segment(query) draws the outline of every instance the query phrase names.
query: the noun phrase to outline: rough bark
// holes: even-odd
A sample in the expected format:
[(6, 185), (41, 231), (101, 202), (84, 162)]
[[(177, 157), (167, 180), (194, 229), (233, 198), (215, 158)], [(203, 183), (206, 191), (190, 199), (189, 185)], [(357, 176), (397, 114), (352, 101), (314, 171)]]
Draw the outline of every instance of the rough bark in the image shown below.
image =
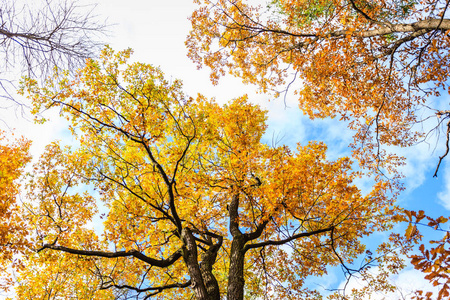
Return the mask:
[(194, 237), (192, 233), (188, 228), (184, 228), (181, 233), (181, 236), (184, 244), (183, 251), (183, 258), (186, 264), (192, 284), (191, 285), (197, 300), (209, 300), (209, 296), (206, 289), (198, 262), (197, 255), (198, 255), (196, 242)]
[(228, 277), (228, 285), (227, 300), (244, 300), (244, 286), (245, 282), (244, 277), (244, 261), (245, 253), (243, 249), (245, 245), (246, 241), (245, 237), (241, 233), (241, 235), (234, 237), (232, 243), (231, 247), (230, 260), (230, 267)]
[(244, 247), (247, 240), (239, 229), (239, 217), (238, 213), (239, 203), (239, 195), (235, 194), (229, 206), (230, 224), (230, 231), (233, 237), (230, 253), (230, 267), (228, 277), (228, 285), (227, 300), (244, 300), (244, 286), (245, 282), (244, 277), (244, 260), (245, 254)]
[(202, 275), (202, 277), (210, 300), (220, 300), (220, 291), (218, 283), (215, 277), (212, 272), (213, 266), (215, 262), (217, 257), (217, 253), (222, 243), (218, 244), (213, 244), (206, 252), (202, 254), (202, 261), (200, 264), (200, 268)]

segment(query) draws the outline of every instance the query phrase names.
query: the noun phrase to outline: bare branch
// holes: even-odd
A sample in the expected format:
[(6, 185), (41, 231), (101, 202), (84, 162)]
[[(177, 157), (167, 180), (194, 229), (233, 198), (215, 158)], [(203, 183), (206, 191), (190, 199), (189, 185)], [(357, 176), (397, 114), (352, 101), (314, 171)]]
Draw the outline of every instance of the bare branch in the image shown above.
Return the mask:
[[(14, 0), (7, 0), (2, 2), (0, 10), (0, 64), (3, 75), (10, 71), (22, 73), (13, 76), (25, 75), (43, 79), (56, 70), (67, 70), (71, 72), (84, 64), (86, 59), (96, 57), (98, 52), (105, 44), (100, 40), (107, 34), (108, 26), (94, 14), (95, 5), (83, 5), (76, 0), (46, 0), (32, 4), (43, 3), (37, 6), (26, 4), (22, 6)], [(12, 78), (0, 79), (0, 89), (4, 89), (0, 97), (12, 101), (23, 109), (25, 104), (20, 102), (11, 95), (14, 88), (3, 85), (3, 82), (9, 82)]]
[(439, 161), (434, 174), (433, 177), (437, 177), (437, 175), (440, 165), (442, 161), (448, 154), (450, 150), (449, 144), (450, 142), (450, 121), (448, 122), (447, 123), (446, 141), (446, 151), (443, 155), (439, 157)]
[(55, 67), (72, 69), (81, 65), (86, 58), (94, 57), (103, 43), (96, 41), (98, 37), (105, 34), (107, 28), (106, 24), (98, 22), (97, 17), (93, 12), (94, 6), (90, 7), (80, 4), (76, 1), (67, 0), (60, 2), (46, 0), (43, 6), (37, 9), (24, 5), (21, 9), (17, 9), (15, 1), (4, 3), (0, 13), (1, 24), (0, 29), (0, 51), (3, 55), (4, 67), (17, 67), (18, 63), (29, 76), (45, 76)]

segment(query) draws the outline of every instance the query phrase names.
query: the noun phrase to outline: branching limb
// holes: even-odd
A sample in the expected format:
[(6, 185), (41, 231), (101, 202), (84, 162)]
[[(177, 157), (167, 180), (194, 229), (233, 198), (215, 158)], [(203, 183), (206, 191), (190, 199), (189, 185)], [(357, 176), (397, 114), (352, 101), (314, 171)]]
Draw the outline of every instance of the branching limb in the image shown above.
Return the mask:
[(256, 230), (250, 233), (243, 234), (248, 242), (249, 241), (259, 238), (264, 230), (267, 224), (269, 223), (270, 219), (267, 219), (259, 224), (256, 229)]
[(159, 259), (161, 260), (151, 258), (142, 253), (137, 250), (121, 251), (113, 252), (90, 250), (85, 250), (75, 249), (67, 247), (54, 245), (54, 244), (45, 244), (40, 248), (35, 251), (38, 253), (46, 249), (61, 251), (72, 254), (91, 257), (117, 258), (120, 257), (133, 257), (138, 259), (152, 266), (161, 268), (165, 268), (175, 263), (182, 255), (181, 249), (174, 252), (171, 256), (166, 259)]
[(247, 244), (244, 248), (244, 251), (247, 251), (251, 249), (267, 246), (272, 245), (282, 245), (294, 240), (305, 237), (316, 235), (322, 233), (328, 232), (334, 229), (334, 225), (330, 227), (324, 228), (322, 229), (305, 232), (293, 235), (285, 239), (279, 240), (270, 240), (258, 243), (251, 244)]
[(100, 289), (108, 289), (113, 287), (119, 289), (125, 289), (132, 290), (138, 293), (149, 292), (149, 291), (153, 291), (155, 292), (148, 295), (146, 296), (150, 297), (148, 296), (153, 296), (165, 290), (175, 288), (185, 288), (190, 286), (191, 284), (191, 280), (186, 281), (188, 282), (180, 283), (176, 283), (155, 287), (139, 288), (128, 285), (121, 285), (113, 283), (108, 284), (101, 287)]

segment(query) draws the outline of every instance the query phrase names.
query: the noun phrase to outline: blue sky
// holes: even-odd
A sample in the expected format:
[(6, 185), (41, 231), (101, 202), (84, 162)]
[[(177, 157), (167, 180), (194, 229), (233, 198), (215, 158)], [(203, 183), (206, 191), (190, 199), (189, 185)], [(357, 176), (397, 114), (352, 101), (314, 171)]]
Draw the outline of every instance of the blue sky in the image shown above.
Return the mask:
[[(193, 96), (200, 92), (208, 97), (215, 97), (220, 104), (247, 93), (251, 101), (258, 103), (269, 110), (269, 127), (265, 136), (268, 143), (274, 138), (281, 138), (281, 143), (294, 147), (296, 142), (304, 143), (309, 140), (324, 140), (331, 149), (328, 156), (334, 159), (340, 156), (350, 154), (347, 146), (351, 141), (351, 133), (343, 124), (333, 120), (316, 121), (312, 122), (301, 115), (294, 97), (286, 95), (286, 107), (282, 99), (274, 100), (270, 95), (256, 94), (254, 87), (243, 85), (238, 78), (224, 77), (217, 86), (213, 86), (209, 80), (209, 73), (207, 69), (197, 70), (195, 65), (186, 57), (187, 51), (183, 43), (190, 28), (190, 23), (187, 18), (196, 6), (188, 0), (143, 1), (131, 0), (101, 0), (96, 10), (99, 16), (108, 18), (109, 23), (115, 24), (106, 40), (116, 51), (130, 47), (134, 49), (133, 60), (160, 66), (167, 78), (178, 78), (183, 80), (185, 93)], [(435, 142), (431, 139), (429, 144), (423, 143), (407, 149), (395, 149), (407, 157), (408, 163), (404, 169), (406, 190), (399, 198), (400, 204), (409, 209), (417, 210), (422, 209), (432, 216), (449, 215), (450, 209), (450, 157), (442, 165), (437, 178), (432, 177), (439, 157), (444, 151), (442, 140), (435, 150)], [(34, 156), (38, 156), (46, 144), (55, 139), (71, 139), (65, 135), (65, 122), (55, 117), (47, 125), (36, 126), (18, 117), (11, 110), (7, 112), (0, 112), (0, 116), (19, 133), (35, 141), (32, 150)], [(396, 281), (407, 290), (406, 284), (416, 288), (423, 284), (422, 275), (407, 269)], [(319, 279), (314, 282), (326, 285), (332, 282), (335, 286), (342, 280), (338, 273), (326, 279)], [(429, 231), (428, 236), (440, 236)], [(432, 123), (423, 125), (431, 128)], [(4, 124), (0, 124), (1, 128), (5, 129)], [(380, 240), (386, 237), (379, 235)], [(89, 0), (82, 3), (91, 3)]]

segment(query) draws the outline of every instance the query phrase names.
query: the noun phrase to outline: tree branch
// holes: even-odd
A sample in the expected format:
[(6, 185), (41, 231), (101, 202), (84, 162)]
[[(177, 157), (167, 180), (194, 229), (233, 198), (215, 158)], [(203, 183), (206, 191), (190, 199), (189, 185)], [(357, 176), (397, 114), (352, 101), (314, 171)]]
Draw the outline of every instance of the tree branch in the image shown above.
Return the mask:
[(270, 219), (268, 219), (262, 222), (257, 226), (256, 230), (250, 233), (248, 233), (244, 234), (245, 237), (247, 241), (253, 240), (259, 238), (261, 235), (267, 224), (269, 223)]
[(239, 219), (238, 221), (239, 216), (238, 212), (239, 204), (239, 193), (236, 193), (232, 198), (231, 202), (229, 206), (229, 216), (230, 218), (229, 223), (230, 227), (230, 231), (233, 237), (234, 237), (238, 236), (243, 234), (242, 233), (239, 228)]
[(92, 250), (83, 250), (49, 244), (45, 244), (40, 248), (35, 251), (38, 253), (46, 249), (61, 251), (73, 254), (92, 257), (116, 258), (121, 257), (134, 257), (150, 265), (161, 268), (165, 268), (175, 263), (182, 255), (182, 250), (180, 249), (175, 252), (169, 257), (166, 259), (162, 259), (160, 260), (151, 258), (136, 250), (123, 251), (113, 252), (100, 251)]
[(450, 121), (448, 122), (447, 123), (446, 141), (446, 151), (443, 155), (439, 157), (439, 161), (434, 174), (433, 177), (437, 177), (437, 175), (440, 165), (442, 161), (448, 154), (450, 150), (449, 144), (450, 142)]
[(244, 247), (244, 251), (247, 251), (251, 249), (267, 246), (272, 245), (282, 245), (291, 241), (297, 239), (310, 236), (315, 235), (333, 230), (334, 226), (332, 226), (326, 228), (297, 234), (285, 239), (276, 241), (272, 240), (265, 241), (260, 243), (248, 244)]
[(106, 286), (103, 286), (99, 289), (108, 289), (112, 287), (119, 289), (127, 289), (135, 291), (139, 293), (150, 291), (157, 291), (156, 293), (152, 293), (152, 295), (157, 295), (155, 294), (160, 293), (164, 290), (174, 288), (185, 288), (191, 285), (191, 280), (186, 281), (188, 282), (182, 283), (175, 283), (157, 287), (139, 288), (134, 287), (129, 285), (121, 285), (112, 283)]

